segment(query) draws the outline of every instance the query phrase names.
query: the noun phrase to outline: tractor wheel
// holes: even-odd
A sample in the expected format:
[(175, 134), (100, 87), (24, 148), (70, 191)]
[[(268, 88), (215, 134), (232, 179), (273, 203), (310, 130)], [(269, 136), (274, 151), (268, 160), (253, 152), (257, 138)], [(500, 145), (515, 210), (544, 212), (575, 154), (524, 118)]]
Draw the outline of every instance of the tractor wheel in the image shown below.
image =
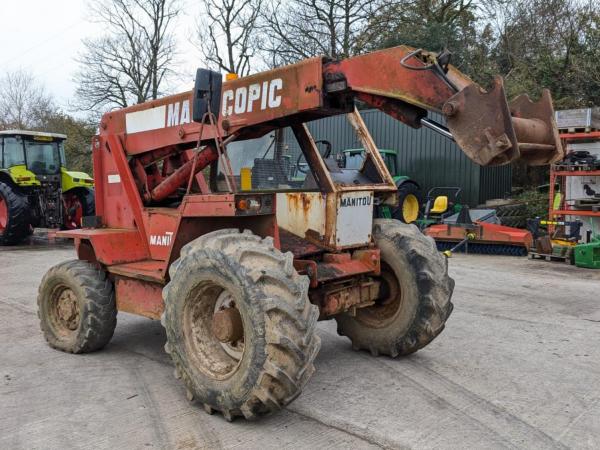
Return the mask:
[(209, 414), (219, 410), (228, 421), (239, 415), (251, 419), (278, 410), (296, 398), (314, 371), (313, 361), (320, 347), (320, 340), (315, 331), (319, 308), (310, 303), (308, 297), (309, 279), (295, 272), (292, 253), (283, 254), (275, 248), (271, 238), (262, 239), (247, 230), (241, 233), (236, 229), (226, 229), (207, 234), (182, 247), (180, 258), (169, 267), (170, 281), (163, 291), (165, 310), (161, 321), (166, 330), (167, 342), (165, 349), (174, 361), (176, 377), (183, 379), (188, 391), (188, 398), (198, 400)]
[(527, 225), (527, 215), (521, 215), (519, 216), (504, 216), (499, 218), (500, 224), (505, 226), (525, 229)]
[(0, 181), (0, 245), (15, 245), (19, 243), (30, 234), (29, 218), (27, 197), (19, 192), (12, 186)]
[(86, 216), (93, 216), (95, 213), (95, 205), (94, 192), (92, 189), (84, 188), (78, 188), (69, 191), (63, 194), (64, 208), (65, 214), (63, 229), (73, 229), (80, 228), (82, 218)]
[(429, 344), (443, 329), (453, 307), (450, 300), (454, 286), (454, 280), (448, 276), (446, 258), (437, 251), (434, 239), (425, 236), (413, 225), (402, 224), (394, 220), (379, 219), (375, 221), (373, 232), (374, 240), (381, 253), (381, 278), (382, 286), (380, 298), (373, 306), (358, 309), (355, 316), (344, 314), (337, 316), (338, 334), (349, 337), (355, 350), (364, 349), (368, 350), (374, 355), (382, 354), (393, 357), (410, 354)]
[(86, 353), (101, 349), (109, 342), (113, 335), (116, 324), (117, 313), (112, 283), (106, 276), (104, 271), (88, 262), (80, 260), (72, 260), (57, 265), (51, 268), (43, 278), (38, 291), (38, 315), (43, 334), (50, 346), (56, 349), (72, 353)]
[(401, 185), (398, 189), (398, 205), (392, 212), (392, 217), (405, 223), (410, 223), (415, 222), (418, 218), (420, 207), (420, 191), (416, 184), (408, 182)]

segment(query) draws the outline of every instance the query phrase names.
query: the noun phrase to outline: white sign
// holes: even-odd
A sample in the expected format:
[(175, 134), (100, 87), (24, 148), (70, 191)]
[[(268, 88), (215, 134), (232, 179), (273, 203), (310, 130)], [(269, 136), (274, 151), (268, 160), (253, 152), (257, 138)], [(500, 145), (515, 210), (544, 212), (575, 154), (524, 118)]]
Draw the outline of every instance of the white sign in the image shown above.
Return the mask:
[(134, 133), (148, 131), (170, 127), (183, 125), (191, 122), (190, 100), (184, 100), (182, 101), (160, 106), (149, 109), (126, 114), (126, 130), (129, 134)]
[(150, 235), (150, 245), (157, 246), (170, 246), (172, 240), (173, 232), (165, 232), (165, 234), (163, 235)]

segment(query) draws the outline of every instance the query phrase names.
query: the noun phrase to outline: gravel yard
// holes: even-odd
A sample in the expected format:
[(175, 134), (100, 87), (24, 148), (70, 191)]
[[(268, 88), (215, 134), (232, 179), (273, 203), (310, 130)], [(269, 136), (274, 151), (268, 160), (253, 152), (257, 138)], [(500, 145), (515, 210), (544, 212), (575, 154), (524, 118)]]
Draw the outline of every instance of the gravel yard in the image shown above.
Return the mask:
[(121, 313), (113, 340), (103, 351), (85, 355), (65, 354), (48, 348), (39, 331), (36, 302), (37, 286), (48, 267), (75, 256), (69, 245), (35, 245), (0, 250), (0, 449), (50, 448), (55, 449), (80, 448), (108, 449), (161, 448), (177, 449), (212, 448), (524, 448), (600, 448), (600, 273), (564, 265), (511, 257), (456, 255), (450, 261), (450, 271), (456, 282), (453, 313), (444, 332), (429, 346), (408, 358), (395, 360), (352, 351), (349, 341), (336, 335), (334, 322), (323, 322), (318, 326), (323, 345), (315, 363), (317, 370), (301, 396), (284, 411), (255, 423), (238, 419), (230, 424), (219, 415), (208, 416), (199, 406), (188, 403), (182, 383), (173, 377), (173, 366), (163, 347), (166, 338), (160, 323)]

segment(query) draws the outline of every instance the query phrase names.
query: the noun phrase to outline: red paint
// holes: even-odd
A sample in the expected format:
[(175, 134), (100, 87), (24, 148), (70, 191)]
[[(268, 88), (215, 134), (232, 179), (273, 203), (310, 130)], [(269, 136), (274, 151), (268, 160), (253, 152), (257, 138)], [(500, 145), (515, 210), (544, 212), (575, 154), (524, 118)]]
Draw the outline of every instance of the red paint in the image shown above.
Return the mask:
[(164, 304), (162, 298), (162, 285), (141, 280), (129, 279), (117, 277), (115, 281), (115, 296), (117, 308), (120, 311), (139, 315), (153, 319), (160, 319), (164, 308)]
[[(81, 222), (83, 215), (83, 206), (78, 196), (74, 193), (69, 193), (63, 194), (64, 211), (65, 219), (64, 223), (67, 229), (76, 229), (81, 226)], [(0, 227), (1, 225), (1, 218), (0, 220)], [(1, 210), (0, 213), (1, 216)]]
[(0, 232), (3, 232), (6, 227), (8, 220), (8, 210), (7, 205), (3, 197), (0, 194)]

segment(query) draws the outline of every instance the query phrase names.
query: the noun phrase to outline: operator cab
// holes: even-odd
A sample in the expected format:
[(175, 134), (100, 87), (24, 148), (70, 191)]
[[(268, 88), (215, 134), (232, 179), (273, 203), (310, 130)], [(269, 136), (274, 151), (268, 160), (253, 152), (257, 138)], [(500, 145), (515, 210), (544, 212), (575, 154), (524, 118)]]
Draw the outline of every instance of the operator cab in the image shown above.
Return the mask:
[[(289, 128), (284, 128), (267, 134), (260, 138), (231, 142), (227, 147), (236, 184), (244, 191), (262, 192), (267, 191), (319, 191), (318, 185), (298, 142)], [(336, 185), (347, 186), (374, 185), (383, 181), (379, 173), (374, 169), (366, 156), (368, 152), (363, 148), (352, 149), (350, 156), (346, 154), (347, 150), (336, 152), (328, 140), (316, 140), (315, 144), (319, 150), (320, 156), (332, 180)], [(226, 190), (224, 173), (220, 170), (218, 179), (221, 180), (220, 189)], [(392, 165), (395, 167), (395, 157)]]
[(2, 147), (2, 168), (7, 169), (17, 166), (21, 166), (44, 180), (45, 176), (59, 175), (61, 167), (66, 165), (64, 149), (64, 143), (66, 136), (62, 134), (40, 132), (20, 130), (9, 130), (5, 131), (0, 131), (0, 140)]

